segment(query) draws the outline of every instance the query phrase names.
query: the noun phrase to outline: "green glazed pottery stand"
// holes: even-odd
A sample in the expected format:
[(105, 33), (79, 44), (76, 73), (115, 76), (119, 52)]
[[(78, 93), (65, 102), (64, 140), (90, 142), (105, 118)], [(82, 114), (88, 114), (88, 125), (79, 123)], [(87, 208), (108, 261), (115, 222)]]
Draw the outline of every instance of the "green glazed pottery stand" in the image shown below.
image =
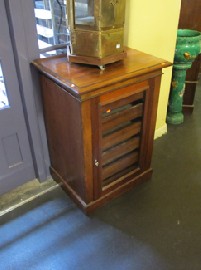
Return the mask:
[(183, 29), (179, 29), (177, 32), (177, 41), (175, 54), (173, 66), (172, 81), (168, 107), (167, 119), (167, 123), (172, 124), (180, 124), (184, 121), (184, 117), (182, 111), (183, 96), (185, 88), (186, 72), (191, 66), (193, 62), (199, 53), (201, 53), (201, 33), (195, 30)]

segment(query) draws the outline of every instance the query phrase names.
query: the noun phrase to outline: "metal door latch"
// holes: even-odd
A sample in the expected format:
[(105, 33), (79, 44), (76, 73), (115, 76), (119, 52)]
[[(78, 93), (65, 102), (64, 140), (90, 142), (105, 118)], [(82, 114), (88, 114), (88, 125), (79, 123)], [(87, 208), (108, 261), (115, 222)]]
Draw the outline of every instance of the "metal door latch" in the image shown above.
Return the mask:
[(99, 163), (96, 159), (95, 161), (95, 166), (98, 167), (99, 165)]

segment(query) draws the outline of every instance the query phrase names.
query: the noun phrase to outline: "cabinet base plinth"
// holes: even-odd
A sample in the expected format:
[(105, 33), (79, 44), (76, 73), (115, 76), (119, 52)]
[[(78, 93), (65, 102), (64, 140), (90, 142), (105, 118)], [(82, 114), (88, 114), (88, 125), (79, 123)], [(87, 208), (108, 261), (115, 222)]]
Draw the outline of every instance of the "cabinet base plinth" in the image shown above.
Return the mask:
[(102, 196), (98, 199), (90, 202), (88, 204), (83, 201), (80, 197), (67, 183), (59, 174), (57, 171), (52, 168), (51, 169), (51, 174), (54, 180), (60, 184), (62, 188), (70, 197), (76, 204), (85, 214), (89, 214), (93, 212), (98, 207), (102, 206), (112, 199), (117, 197), (125, 192), (126, 192), (136, 185), (143, 182), (148, 180), (151, 179), (152, 174), (153, 172), (152, 168), (151, 168), (137, 176), (134, 177), (123, 185), (122, 185)]

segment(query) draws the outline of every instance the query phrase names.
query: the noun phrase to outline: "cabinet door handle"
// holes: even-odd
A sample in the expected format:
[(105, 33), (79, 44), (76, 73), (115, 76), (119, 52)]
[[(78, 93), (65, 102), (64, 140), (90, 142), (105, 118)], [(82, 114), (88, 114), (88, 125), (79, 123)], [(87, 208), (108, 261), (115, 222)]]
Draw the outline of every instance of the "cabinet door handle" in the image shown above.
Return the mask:
[(95, 166), (98, 167), (99, 165), (99, 163), (96, 159), (95, 161)]

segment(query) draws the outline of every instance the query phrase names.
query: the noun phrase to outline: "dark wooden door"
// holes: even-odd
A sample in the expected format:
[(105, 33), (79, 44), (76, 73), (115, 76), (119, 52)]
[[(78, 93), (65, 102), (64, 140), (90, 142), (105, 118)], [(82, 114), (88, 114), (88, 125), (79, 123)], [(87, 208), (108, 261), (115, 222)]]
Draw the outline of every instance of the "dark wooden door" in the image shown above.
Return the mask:
[(201, 31), (201, 1), (199, 0), (182, 0), (181, 3), (181, 9), (179, 23), (178, 29), (179, 28), (193, 29), (196, 30)]
[[(181, 29), (191, 29), (201, 31), (201, 1), (199, 0), (182, 0), (181, 3), (181, 10), (178, 28)], [(199, 55), (193, 63), (191, 68), (187, 70), (185, 94), (184, 93), (183, 107), (184, 111), (188, 112), (192, 112), (194, 107), (194, 99), (196, 91), (196, 88), (198, 80), (198, 75), (200, 71), (201, 63), (201, 56)]]
[[(140, 139), (142, 127), (142, 123), (144, 103), (144, 92), (133, 94), (127, 97), (121, 97), (116, 100), (110, 100), (106, 97), (101, 99), (100, 113), (101, 131), (101, 180), (103, 188), (112, 182), (127, 174), (128, 172), (139, 169), (139, 155)], [(129, 86), (125, 91), (129, 88), (133, 89), (133, 86)]]
[(94, 129), (93, 134), (93, 144), (94, 176), (94, 195), (96, 199), (106, 193), (110, 192), (111, 188), (117, 187), (127, 182), (134, 177), (149, 169), (150, 165), (150, 157), (152, 150), (152, 144), (150, 141), (148, 134), (153, 127), (151, 125), (151, 115), (150, 106), (153, 102), (153, 90), (156, 84), (160, 84), (160, 75), (157, 79), (130, 85), (104, 95), (96, 99), (93, 114), (92, 125)]
[(17, 73), (12, 45), (9, 32), (9, 26), (4, 5), (4, 1), (1, 0), (0, 17), (0, 91), (0, 195), (12, 189), (28, 180), (33, 179), (35, 175), (29, 141), (26, 123), (24, 115), (24, 109), (20, 90), (20, 86)]

